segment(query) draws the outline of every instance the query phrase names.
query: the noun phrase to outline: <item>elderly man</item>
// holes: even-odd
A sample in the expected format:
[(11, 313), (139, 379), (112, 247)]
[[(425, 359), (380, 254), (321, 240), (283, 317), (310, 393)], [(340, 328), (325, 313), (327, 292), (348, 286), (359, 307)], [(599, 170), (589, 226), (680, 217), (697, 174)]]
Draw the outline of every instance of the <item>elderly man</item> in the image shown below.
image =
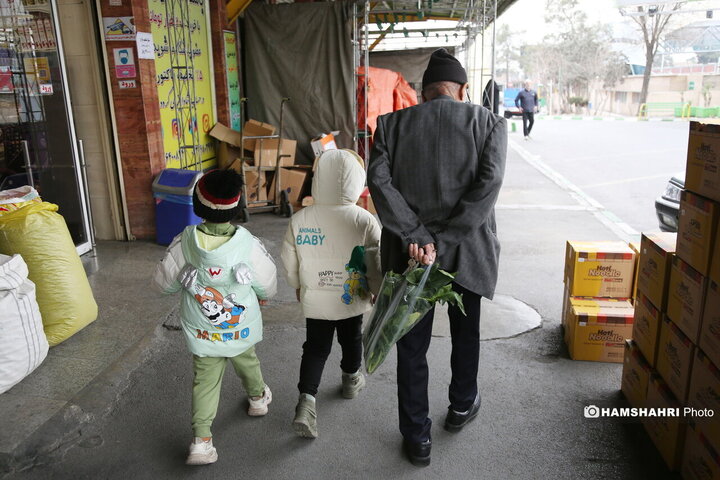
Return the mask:
[[(449, 391), (449, 409), (445, 422), (446, 430), (457, 432), (478, 415), (480, 403), (477, 381), (479, 354), (479, 324), (481, 297), (492, 298), (497, 280), (499, 244), (496, 234), (494, 207), (503, 177), (507, 145), (506, 121), (483, 107), (462, 102), (468, 88), (466, 72), (457, 60), (442, 48), (432, 54), (423, 78), (423, 104), (379, 117), (368, 172), (368, 185), (382, 224), (381, 253), (383, 271), (404, 272), (410, 257), (429, 265), (437, 259), (443, 269), (457, 273), (452, 288), (462, 295), (467, 317), (454, 307), (449, 308), (452, 343), (451, 363), (452, 375)], [(397, 375), (400, 430), (403, 436), (403, 450), (412, 464), (425, 466), (430, 463), (431, 439), (431, 421), (428, 417), (428, 366), (426, 356), (431, 337), (434, 310), (423, 318), (397, 344), (398, 358)]]
[(524, 88), (518, 92), (515, 101), (516, 106), (521, 110), (523, 121), (523, 128), (524, 138), (526, 141), (530, 139), (530, 135), (534, 122), (534, 115), (538, 107), (538, 100), (537, 93), (532, 88), (531, 82), (525, 81), (523, 85)]

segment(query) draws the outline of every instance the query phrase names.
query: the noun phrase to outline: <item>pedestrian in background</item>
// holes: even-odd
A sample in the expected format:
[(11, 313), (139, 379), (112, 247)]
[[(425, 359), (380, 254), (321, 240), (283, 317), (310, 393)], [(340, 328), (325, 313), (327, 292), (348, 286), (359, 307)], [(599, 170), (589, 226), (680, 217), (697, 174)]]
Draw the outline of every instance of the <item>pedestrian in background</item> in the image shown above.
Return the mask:
[[(493, 298), (497, 277), (500, 245), (496, 235), (494, 208), (503, 178), (507, 145), (507, 127), (505, 119), (494, 114), (484, 107), (463, 102), (468, 85), (466, 72), (457, 60), (443, 48), (432, 53), (422, 81), (424, 103), (379, 117), (368, 172), (368, 184), (383, 227), (381, 238), (382, 270), (400, 273), (406, 269), (410, 257), (428, 266), (437, 259), (444, 270), (457, 273), (451, 288), (462, 295), (467, 317), (457, 307), (449, 306), (452, 345), (448, 411), (445, 421), (445, 430), (457, 432), (477, 416), (480, 406), (477, 378), (479, 359), (479, 326), (481, 297)], [(432, 422), (429, 417), (427, 353), (432, 333), (434, 308), (418, 322), (397, 344), (398, 359), (397, 370), (399, 421), (404, 453), (413, 464), (423, 466), (430, 464)]]
[(260, 241), (244, 228), (228, 223), (239, 214), (243, 178), (232, 170), (213, 170), (201, 177), (193, 192), (193, 207), (195, 214), (204, 220), (203, 224), (189, 226), (173, 240), (155, 272), (154, 283), (159, 290), (168, 294), (182, 291), (180, 314), (182, 328), (189, 349), (193, 355), (192, 426), (195, 435), (186, 463), (190, 465), (202, 465), (217, 462), (218, 455), (212, 441), (211, 425), (217, 413), (223, 375), (228, 360), (240, 378), (249, 397), (248, 416), (262, 416), (266, 414), (273, 395), (264, 381), (254, 345), (262, 339), (263, 328), (260, 306), (276, 293), (276, 266)]
[(318, 159), (313, 176), (312, 191), (313, 204), (293, 216), (288, 227), (281, 254), (286, 270), (289, 285), (295, 289), (306, 319), (306, 340), (303, 345), (298, 387), (300, 394), (293, 423), (294, 432), (303, 437), (314, 438), (318, 437), (316, 397), (325, 363), (331, 351), (335, 330), (342, 350), (341, 368), (342, 396), (347, 399), (355, 398), (365, 385), (365, 379), (360, 370), (362, 359), (362, 315), (371, 309), (371, 292), (376, 292), (380, 282), (380, 227), (373, 215), (356, 204), (365, 185), (366, 175), (363, 161), (355, 152), (348, 150), (329, 150)]
[(515, 101), (515, 105), (522, 111), (524, 140), (530, 140), (530, 135), (534, 122), (534, 115), (537, 111), (538, 107), (538, 100), (537, 93), (530, 87), (532, 86), (530, 81), (525, 81), (523, 85), (524, 88), (518, 92)]

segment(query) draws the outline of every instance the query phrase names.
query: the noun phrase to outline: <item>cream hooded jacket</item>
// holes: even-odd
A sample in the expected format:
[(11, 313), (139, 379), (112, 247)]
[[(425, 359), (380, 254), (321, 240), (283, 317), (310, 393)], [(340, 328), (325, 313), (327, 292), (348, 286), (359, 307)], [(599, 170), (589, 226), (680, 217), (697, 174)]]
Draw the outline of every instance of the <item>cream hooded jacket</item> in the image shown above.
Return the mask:
[(380, 226), (372, 214), (356, 205), (365, 184), (366, 174), (359, 158), (352, 152), (341, 150), (331, 150), (323, 154), (317, 162), (312, 185), (313, 205), (302, 210), (293, 216), (288, 227), (282, 249), (281, 257), (287, 271), (288, 284), (299, 291), (305, 318), (339, 320), (362, 314), (371, 308), (371, 292), (376, 292), (380, 285)]

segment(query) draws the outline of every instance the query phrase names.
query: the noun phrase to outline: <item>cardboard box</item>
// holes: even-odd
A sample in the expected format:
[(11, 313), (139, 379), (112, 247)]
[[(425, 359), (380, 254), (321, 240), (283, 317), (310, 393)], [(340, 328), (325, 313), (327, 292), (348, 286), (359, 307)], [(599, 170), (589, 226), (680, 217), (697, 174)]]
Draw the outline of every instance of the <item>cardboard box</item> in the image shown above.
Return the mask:
[(720, 205), (690, 192), (683, 191), (681, 196), (676, 254), (705, 277), (709, 272), (712, 252), (715, 248), (714, 243), (720, 209)]
[[(242, 133), (243, 137), (258, 136), (267, 136), (274, 135), (276, 131), (276, 127), (272, 125), (255, 120), (249, 119), (243, 127), (243, 131)], [(251, 139), (251, 140), (244, 140), (242, 147), (247, 150), (254, 151), (258, 140)], [(240, 132), (235, 132), (237, 135), (237, 142), (236, 146), (240, 147)]]
[(570, 296), (569, 292), (570, 290), (568, 285), (564, 283), (564, 291), (562, 307), (561, 318), (561, 323), (563, 331), (563, 338), (566, 345), (570, 345), (570, 326), (568, 322), (569, 315), (568, 314), (568, 310), (570, 306)]
[(280, 156), (280, 166), (294, 166), (297, 142), (293, 140), (282, 138), (284, 139), (272, 139), (256, 140), (257, 143), (254, 151), (253, 164), (262, 166), (275, 167), (277, 162), (278, 144), (281, 146)]
[(720, 284), (720, 219), (718, 222), (717, 229), (715, 235), (715, 239), (711, 262), (710, 272), (709, 270), (708, 278)]
[(631, 406), (636, 408), (645, 407), (647, 398), (648, 384), (653, 373), (653, 369), (647, 362), (635, 343), (631, 340), (626, 340), (625, 345), (621, 389)]
[(335, 137), (341, 133), (338, 131), (334, 131), (329, 133), (319, 135), (311, 140), (311, 146), (315, 157), (319, 157), (324, 151), (336, 149), (338, 148)]
[(635, 264), (633, 280), (633, 285), (631, 299), (633, 305), (636, 300), (637, 296), (638, 284), (638, 271), (640, 256), (640, 242), (633, 241), (628, 243), (628, 245), (635, 254)]
[(230, 164), (225, 167), (225, 168), (234, 170), (238, 173), (243, 174), (243, 166), (242, 159), (240, 158), (235, 158)]
[[(266, 176), (264, 171), (259, 172), (252, 170), (245, 170), (244, 174), (247, 196), (248, 196), (247, 201), (250, 204), (257, 202), (267, 203), (268, 198), (267, 195), (267, 191)], [(259, 184), (257, 183), (259, 178)]]
[(684, 480), (713, 480), (720, 479), (720, 455), (718, 451), (717, 445), (713, 445), (702, 432), (693, 422), (689, 422), (686, 437), (681, 469), (681, 475)]
[[(679, 416), (647, 416), (642, 419), (643, 425), (669, 468), (674, 471), (679, 468), (684, 445), (686, 425)], [(652, 408), (677, 409), (682, 415), (682, 407), (663, 380), (657, 375), (653, 375), (648, 383), (647, 407)]]
[(361, 207), (373, 214), (378, 214), (375, 208), (368, 188), (366, 187), (361, 194), (358, 200), (357, 204)]
[(695, 122), (691, 122), (690, 125), (687, 160), (685, 180), (685, 188), (713, 200), (720, 202), (720, 126)]
[(581, 360), (622, 363), (623, 361), (625, 339), (631, 338), (633, 324), (633, 308), (629, 301), (625, 300), (605, 298), (582, 298), (570, 297), (567, 314), (567, 324), (569, 328), (568, 345), (570, 355), (573, 360)]
[(690, 376), (694, 354), (695, 346), (682, 331), (665, 316), (661, 326), (656, 365), (656, 369), (676, 397), (681, 402), (685, 402), (688, 393)]
[(667, 288), (672, 258), (674, 254), (677, 240), (677, 233), (645, 233), (641, 237), (640, 255), (637, 272), (638, 291), (643, 293), (658, 309), (665, 310), (667, 303)]
[(656, 364), (660, 326), (662, 322), (662, 312), (656, 308), (641, 291), (634, 305), (634, 322), (632, 336), (635, 343), (649, 364), (654, 367)]
[(720, 446), (720, 421), (717, 417), (720, 413), (720, 371), (717, 367), (700, 349), (696, 349), (695, 358), (693, 364), (688, 397), (687, 406), (700, 410), (714, 411), (714, 416), (694, 416), (693, 420), (714, 446)]
[[(214, 127), (210, 130), (209, 135), (219, 141), (218, 156), (218, 161), (220, 168), (226, 168), (234, 162), (235, 158), (242, 158), (243, 148), (252, 152), (255, 148), (257, 140), (253, 139), (243, 141), (243, 137), (254, 136), (265, 136), (274, 135), (276, 128), (271, 125), (251, 119), (246, 122), (243, 128), (243, 132), (236, 131), (220, 123), (216, 123)], [(268, 139), (263, 142), (271, 141), (274, 139)]]
[(240, 147), (240, 132), (235, 131), (220, 123), (216, 123), (214, 127), (210, 130), (209, 135), (219, 141), (217, 152), (218, 166), (222, 169), (228, 168), (233, 164), (236, 159), (242, 159), (242, 150)]
[(629, 246), (622, 242), (584, 242), (568, 241), (566, 249), (565, 282), (570, 288), (570, 296), (600, 297), (629, 298), (632, 294), (635, 263), (635, 254)]
[(690, 339), (694, 343), (698, 343), (705, 299), (706, 279), (699, 273), (678, 257), (674, 257), (672, 264), (668, 293), (667, 315)]
[(699, 342), (699, 346), (702, 350), (712, 361), (716, 365), (720, 365), (720, 283), (713, 281), (708, 285), (706, 296), (706, 300)]
[[(299, 209), (294, 207), (302, 207), (301, 202), (303, 198), (304, 187), (306, 182), (308, 169), (296, 167), (282, 167), (280, 174), (280, 189), (287, 192), (289, 201), (293, 206), (295, 211)], [(270, 185), (270, 189), (267, 195), (274, 203), (277, 175), (273, 175)]]

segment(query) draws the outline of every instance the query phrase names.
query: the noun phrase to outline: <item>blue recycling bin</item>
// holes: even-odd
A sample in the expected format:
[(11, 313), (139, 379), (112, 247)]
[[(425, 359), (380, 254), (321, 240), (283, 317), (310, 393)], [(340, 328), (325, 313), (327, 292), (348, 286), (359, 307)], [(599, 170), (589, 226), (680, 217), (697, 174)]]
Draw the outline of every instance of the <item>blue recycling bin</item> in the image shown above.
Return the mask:
[(198, 180), (203, 174), (203, 172), (179, 169), (165, 169), (155, 178), (152, 187), (156, 205), (156, 242), (161, 245), (169, 245), (175, 237), (187, 226), (201, 223), (202, 219), (195, 215), (193, 211), (193, 190)]

